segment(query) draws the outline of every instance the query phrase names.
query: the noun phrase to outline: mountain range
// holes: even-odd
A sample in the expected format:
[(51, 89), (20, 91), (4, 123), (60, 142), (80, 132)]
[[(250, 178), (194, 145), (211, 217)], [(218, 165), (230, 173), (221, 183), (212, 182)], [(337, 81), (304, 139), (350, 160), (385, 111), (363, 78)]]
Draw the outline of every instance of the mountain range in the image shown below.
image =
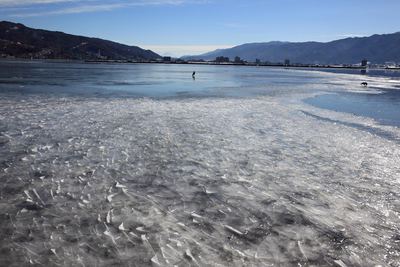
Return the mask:
[(384, 63), (389, 61), (400, 62), (400, 32), (391, 34), (375, 35), (367, 37), (348, 38), (324, 43), (320, 42), (280, 42), (250, 43), (241, 45), (226, 49), (220, 49), (200, 55), (182, 57), (186, 60), (213, 60), (217, 57), (229, 57), (231, 61), (237, 56), (246, 61), (253, 62), (258, 59), (264, 62), (278, 63), (289, 59), (291, 63), (316, 64), (351, 64), (360, 63), (364, 58), (373, 63)]
[[(281, 42), (249, 43), (226, 49), (220, 49), (200, 55), (182, 57), (186, 60), (214, 60), (218, 57), (229, 57), (231, 61), (237, 56), (246, 61), (253, 62), (257, 59), (263, 62), (281, 63), (288, 59), (291, 63), (314, 64), (354, 64), (366, 59), (372, 63), (381, 64), (389, 61), (400, 63), (400, 32), (397, 33), (348, 38), (329, 42)], [(29, 28), (22, 24), (4, 21), (0, 23), (0, 57), (32, 58), (45, 59), (69, 59), (92, 60), (104, 59), (119, 60), (147, 61), (162, 58), (158, 54), (150, 50), (145, 50), (136, 46), (130, 46), (106, 40), (68, 34), (61, 32)]]
[(162, 57), (150, 50), (145, 50), (139, 47), (125, 45), (110, 41), (104, 40), (97, 38), (92, 38), (68, 34), (60, 32), (29, 28), (24, 25), (5, 21), (0, 22), (0, 57), (32, 58), (47, 59), (77, 59), (84, 60), (101, 59), (124, 60), (136, 60), (134, 61), (157, 59)]

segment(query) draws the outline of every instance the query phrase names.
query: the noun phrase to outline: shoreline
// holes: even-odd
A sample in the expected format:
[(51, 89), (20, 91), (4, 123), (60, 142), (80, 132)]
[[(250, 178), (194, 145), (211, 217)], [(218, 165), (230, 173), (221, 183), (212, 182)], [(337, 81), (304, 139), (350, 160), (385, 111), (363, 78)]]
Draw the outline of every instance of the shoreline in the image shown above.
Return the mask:
[(362, 66), (339, 65), (335, 65), (301, 64), (292, 64), (286, 65), (282, 63), (272, 63), (268, 64), (264, 63), (259, 64), (255, 63), (245, 63), (223, 62), (213, 62), (209, 61), (205, 62), (191, 61), (170, 61), (172, 62), (164, 61), (158, 61), (150, 60), (144, 61), (122, 60), (86, 60), (64, 59), (30, 59), (18, 58), (12, 59), (4, 58), (0, 58), (0, 62), (31, 62), (60, 63), (74, 63), (97, 64), (154, 64), (177, 65), (196, 65), (219, 66), (238, 66), (261, 67), (277, 67), (293, 69), (339, 69), (364, 70), (381, 70), (396, 71), (400, 71), (400, 68), (384, 68), (376, 67), (370, 68)]

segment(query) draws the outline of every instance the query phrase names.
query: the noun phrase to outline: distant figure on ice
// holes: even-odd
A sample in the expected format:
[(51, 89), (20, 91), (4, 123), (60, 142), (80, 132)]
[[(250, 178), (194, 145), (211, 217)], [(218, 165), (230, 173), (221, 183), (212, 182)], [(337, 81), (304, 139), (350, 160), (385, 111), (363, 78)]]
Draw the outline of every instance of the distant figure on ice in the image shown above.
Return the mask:
[(194, 71), (193, 70), (192, 77), (194, 80), (195, 78), (196, 72)]
[(368, 85), (368, 83), (367, 82), (363, 82), (360, 84), (364, 87), (367, 87)]

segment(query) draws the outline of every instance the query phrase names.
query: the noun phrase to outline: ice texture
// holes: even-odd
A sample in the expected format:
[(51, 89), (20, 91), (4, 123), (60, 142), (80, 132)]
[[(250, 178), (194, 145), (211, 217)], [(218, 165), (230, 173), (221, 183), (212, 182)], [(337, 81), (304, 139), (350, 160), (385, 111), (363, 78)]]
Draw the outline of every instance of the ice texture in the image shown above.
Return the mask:
[[(400, 266), (400, 169), (399, 128), (377, 125), (371, 120), (311, 107), (301, 102), (304, 92), (287, 96), (258, 96), (246, 98), (186, 98), (178, 99), (57, 97), (41, 95), (27, 96), (3, 95), (0, 100), (0, 266), (273, 266)], [(391, 134), (387, 136), (378, 135), (377, 129)]]

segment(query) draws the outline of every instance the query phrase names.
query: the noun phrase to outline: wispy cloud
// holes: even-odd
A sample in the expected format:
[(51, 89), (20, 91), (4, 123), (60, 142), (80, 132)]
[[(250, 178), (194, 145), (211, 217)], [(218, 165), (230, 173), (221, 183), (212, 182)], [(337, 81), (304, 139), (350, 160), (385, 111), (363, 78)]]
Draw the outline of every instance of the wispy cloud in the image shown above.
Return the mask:
[(98, 12), (103, 11), (110, 11), (114, 9), (117, 9), (122, 8), (126, 6), (126, 4), (120, 3), (118, 4), (104, 4), (86, 5), (82, 5), (70, 7), (66, 7), (47, 11), (44, 11), (30, 10), (30, 12), (15, 13), (10, 15), (12, 17), (33, 17), (49, 15), (75, 14), (80, 13)]
[(341, 34), (336, 36), (339, 37), (344, 38), (355, 37), (364, 37), (367, 35), (365, 34), (353, 34), (349, 33), (351, 34)]
[(19, 1), (11, 0), (0, 0), (0, 7), (8, 7), (25, 6), (49, 4), (61, 3), (74, 2), (83, 2), (92, 1), (90, 0), (17, 0)]
[(107, 0), (103, 1), (95, 0), (21, 0), (17, 1), (5, 0), (0, 0), (0, 7), (13, 9), (13, 13), (8, 15), (11, 17), (31, 17), (49, 15), (75, 14), (80, 13), (98, 12), (137, 6), (146, 6), (169, 5), (179, 5), (193, 3), (203, 3), (207, 0), (116, 0)]
[(336, 34), (324, 35), (318, 36), (321, 41), (328, 41), (340, 39), (346, 38), (359, 37), (363, 37), (368, 36), (368, 34), (356, 33), (338, 33), (340, 34)]

